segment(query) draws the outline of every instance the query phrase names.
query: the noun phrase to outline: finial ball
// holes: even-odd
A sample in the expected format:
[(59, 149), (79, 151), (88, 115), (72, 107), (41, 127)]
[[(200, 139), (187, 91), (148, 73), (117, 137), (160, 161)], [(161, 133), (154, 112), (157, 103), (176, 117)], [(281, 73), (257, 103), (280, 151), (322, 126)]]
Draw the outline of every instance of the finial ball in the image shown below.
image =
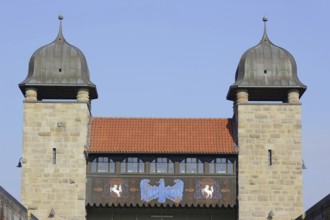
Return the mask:
[(63, 16), (61, 15), (59, 15), (58, 18), (59, 20), (63, 20)]
[(264, 23), (265, 22), (269, 21), (268, 20), (268, 19), (265, 15), (263, 18)]

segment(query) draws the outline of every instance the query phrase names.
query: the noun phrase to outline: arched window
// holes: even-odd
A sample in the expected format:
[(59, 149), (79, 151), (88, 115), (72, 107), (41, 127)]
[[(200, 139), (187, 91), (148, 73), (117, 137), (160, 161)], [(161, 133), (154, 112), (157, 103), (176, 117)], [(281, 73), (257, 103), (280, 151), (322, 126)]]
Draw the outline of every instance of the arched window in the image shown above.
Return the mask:
[(180, 162), (180, 173), (204, 173), (204, 164), (199, 159), (195, 158), (187, 158)]
[(136, 157), (127, 157), (129, 158), (125, 158), (121, 163), (121, 173), (144, 173), (145, 171), (145, 169), (144, 162), (140, 159)]
[(217, 158), (213, 160), (209, 163), (209, 173), (212, 174), (225, 174), (225, 173), (229, 174), (233, 174), (234, 172), (234, 165), (232, 161), (230, 159), (226, 158)]
[(166, 158), (155, 158), (150, 164), (150, 173), (174, 173), (174, 164), (170, 159)]
[(107, 172), (114, 173), (115, 171), (115, 163), (111, 158), (107, 157), (96, 157), (91, 163), (91, 172)]

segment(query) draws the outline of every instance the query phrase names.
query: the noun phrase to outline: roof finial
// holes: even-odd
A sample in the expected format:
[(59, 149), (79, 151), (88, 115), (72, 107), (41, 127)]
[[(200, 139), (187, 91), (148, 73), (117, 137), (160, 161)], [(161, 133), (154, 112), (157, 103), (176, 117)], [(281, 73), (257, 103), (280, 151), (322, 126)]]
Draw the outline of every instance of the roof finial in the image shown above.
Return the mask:
[(59, 21), (60, 19), (60, 23), (59, 32), (57, 38), (60, 42), (61, 41), (63, 37), (62, 34), (62, 25), (63, 15), (60, 14), (58, 17)]
[(268, 20), (267, 16), (264, 16), (263, 19), (264, 22), (267, 22)]
[(267, 16), (265, 16), (263, 17), (264, 27), (264, 34), (266, 34), (266, 24), (268, 20)]
[(266, 41), (267, 41), (268, 36), (267, 38), (266, 24), (268, 20), (267, 16), (264, 16), (263, 19), (264, 25), (264, 29), (263, 40)]

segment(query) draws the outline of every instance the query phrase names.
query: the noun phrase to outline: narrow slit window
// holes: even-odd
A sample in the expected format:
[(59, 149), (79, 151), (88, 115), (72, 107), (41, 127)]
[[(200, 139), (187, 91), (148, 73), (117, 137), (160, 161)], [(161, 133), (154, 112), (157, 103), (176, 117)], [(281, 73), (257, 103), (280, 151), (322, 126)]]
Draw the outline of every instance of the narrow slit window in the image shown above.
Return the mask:
[(53, 148), (53, 155), (52, 160), (53, 164), (56, 164), (56, 148)]
[(272, 166), (272, 150), (268, 150), (268, 158), (269, 166)]

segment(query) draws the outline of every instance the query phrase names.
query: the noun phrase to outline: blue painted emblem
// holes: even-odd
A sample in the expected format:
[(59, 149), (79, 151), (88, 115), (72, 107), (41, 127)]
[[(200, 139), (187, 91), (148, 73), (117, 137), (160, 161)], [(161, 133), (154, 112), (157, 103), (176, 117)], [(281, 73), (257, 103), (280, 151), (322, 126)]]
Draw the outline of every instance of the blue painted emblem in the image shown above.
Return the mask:
[(184, 183), (183, 181), (179, 179), (175, 179), (174, 182), (175, 184), (172, 186), (165, 186), (165, 182), (164, 179), (160, 179), (157, 183), (159, 184), (157, 185), (151, 185), (149, 184), (150, 180), (148, 179), (144, 179), (140, 181), (141, 195), (141, 200), (146, 202), (150, 202), (150, 201), (158, 198), (158, 203), (162, 203), (166, 202), (166, 198), (176, 203), (178, 203), (182, 200), (183, 194)]

